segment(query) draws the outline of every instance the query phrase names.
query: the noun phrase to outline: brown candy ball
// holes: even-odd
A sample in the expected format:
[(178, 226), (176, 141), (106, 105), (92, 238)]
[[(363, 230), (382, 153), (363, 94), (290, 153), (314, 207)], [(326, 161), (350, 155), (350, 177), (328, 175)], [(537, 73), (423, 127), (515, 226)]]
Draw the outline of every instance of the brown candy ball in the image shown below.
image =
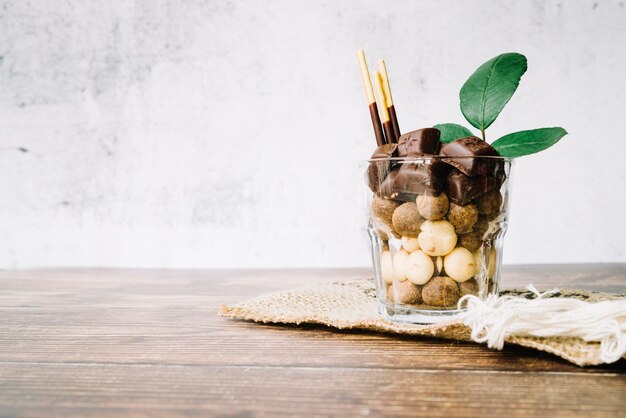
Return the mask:
[(471, 279), (464, 282), (459, 283), (458, 285), (461, 297), (469, 294), (473, 295), (478, 296), (478, 293), (479, 289), (477, 281), (475, 279)]
[(417, 197), (416, 200), (417, 208), (421, 216), (428, 220), (438, 220), (443, 218), (448, 211), (449, 203), (447, 196), (443, 193), (438, 196), (422, 195)]
[(432, 306), (447, 307), (455, 307), (460, 297), (459, 287), (454, 280), (446, 276), (439, 276), (434, 278), (425, 284), (422, 290), (422, 296), (424, 303)]
[(473, 228), (473, 231), (483, 236), (485, 233), (489, 228), (489, 222), (490, 224), (489, 218), (488, 220), (486, 216), (479, 216), (479, 217)]
[(495, 220), (489, 218), (489, 215), (481, 215), (476, 223), (473, 228), (474, 231), (480, 233), (484, 240), (486, 239), (493, 238), (494, 235), (501, 230), (500, 224)]
[(400, 205), (399, 203), (394, 201), (381, 198), (377, 196), (374, 196), (371, 206), (372, 212), (376, 218), (380, 220), (386, 225), (390, 227), (392, 226), (392, 217), (394, 212)]
[(478, 212), (483, 215), (488, 215), (496, 213), (499, 209), (502, 203), (502, 196), (499, 190), (493, 190), (488, 192), (481, 196), (475, 201)]
[(465, 234), (459, 235), (459, 239), (456, 246), (464, 247), (471, 252), (478, 250), (482, 245), (482, 233), (475, 231)]
[(451, 203), (447, 216), (449, 221), (455, 228), (455, 232), (458, 234), (465, 234), (471, 232), (474, 225), (478, 219), (478, 211), (474, 205), (470, 204), (463, 206)]
[(401, 205), (393, 212), (392, 219), (393, 227), (400, 235), (413, 238), (418, 237), (420, 231), (420, 227), (424, 221), (424, 220), (418, 212), (416, 203), (408, 202)]
[(420, 286), (418, 286), (407, 280), (401, 282), (395, 282), (395, 285), (390, 285), (387, 289), (387, 299), (391, 302), (399, 303), (404, 304), (418, 304), (422, 302), (422, 298)]

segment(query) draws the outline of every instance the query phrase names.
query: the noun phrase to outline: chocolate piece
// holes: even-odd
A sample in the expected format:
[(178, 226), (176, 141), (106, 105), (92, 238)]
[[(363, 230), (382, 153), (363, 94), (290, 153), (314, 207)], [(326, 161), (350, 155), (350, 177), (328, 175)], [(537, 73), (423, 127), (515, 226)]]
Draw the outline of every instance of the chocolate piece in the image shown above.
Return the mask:
[(440, 130), (433, 128), (425, 128), (402, 134), (398, 140), (398, 157), (405, 157), (411, 154), (416, 154), (420, 155), (427, 154), (435, 155), (438, 153), (440, 145)]
[(496, 186), (497, 189), (501, 189), (500, 188), (506, 179), (506, 175), (505, 162), (502, 160), (496, 160), (494, 168), (494, 172), (493, 176), (496, 180), (497, 183)]
[(462, 158), (454, 158), (446, 159), (446, 162), (462, 172), (464, 174), (470, 176), (475, 176), (491, 174), (492, 176), (496, 165), (496, 159), (486, 158), (467, 158), (470, 157), (486, 157), (499, 155), (495, 149), (486, 142), (476, 137), (472, 136), (459, 139), (442, 145), (440, 152), (440, 156), (460, 157)]
[[(391, 167), (391, 162), (387, 160), (378, 162), (371, 161), (368, 170), (368, 183), (371, 190), (375, 193), (378, 191), (380, 184), (388, 175)], [(376, 148), (370, 159), (372, 160), (392, 158), (396, 156), (397, 144), (386, 144)]]
[(380, 185), (379, 194), (382, 197), (393, 200), (406, 202), (415, 201), (416, 197), (422, 194), (439, 195), (443, 189), (443, 184), (442, 180), (446, 177), (437, 176), (436, 171), (436, 167), (429, 160), (422, 162), (406, 163), (394, 168)]
[(396, 153), (398, 145), (396, 144), (386, 144), (376, 148), (370, 158), (371, 160), (378, 159), (393, 158), (397, 156), (397, 153)]
[(466, 205), (474, 199), (495, 188), (497, 183), (496, 179), (489, 176), (482, 176), (470, 177), (455, 169), (448, 175), (447, 179), (445, 191), (450, 201), (458, 205)]
[(436, 176), (442, 178), (441, 181), (442, 185), (445, 181), (445, 178), (449, 172), (453, 169), (449, 164), (447, 164), (442, 160), (438, 158), (427, 158), (430, 156), (416, 153), (411, 153), (405, 158), (420, 158), (426, 160), (425, 167), (430, 171)]

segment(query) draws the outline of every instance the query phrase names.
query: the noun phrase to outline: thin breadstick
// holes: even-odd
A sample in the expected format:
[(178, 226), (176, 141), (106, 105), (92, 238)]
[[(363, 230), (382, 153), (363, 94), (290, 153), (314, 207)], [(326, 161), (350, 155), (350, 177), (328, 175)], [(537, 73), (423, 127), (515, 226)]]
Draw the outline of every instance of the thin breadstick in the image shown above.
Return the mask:
[(387, 143), (392, 143), (397, 142), (390, 119), (388, 110), (385, 104), (386, 100), (383, 88), (383, 83), (382, 76), (379, 71), (376, 71), (375, 76), (375, 80), (376, 80), (374, 85), (376, 93), (379, 112), (380, 113), (384, 131)]
[(378, 146), (381, 146), (385, 144), (385, 137), (381, 123), (374, 93), (364, 52), (363, 50), (358, 50), (357, 55), (359, 63), (361, 76), (366, 95), (368, 102), (370, 114), (375, 135), (376, 141)]
[(400, 131), (394, 104), (390, 86), (389, 78), (385, 62), (384, 60), (378, 60), (378, 70), (381, 74), (383, 91), (385, 95), (385, 104), (389, 113), (391, 125), (392, 125), (394, 134), (393, 140), (387, 142), (396, 142), (400, 136)]
[(375, 91), (379, 114), (381, 118), (381, 122), (384, 123), (389, 121), (389, 115), (386, 104), (386, 100), (383, 87), (383, 82), (382, 77), (379, 71), (376, 71), (374, 78), (375, 79), (374, 84)]
[(384, 60), (378, 60), (378, 71), (380, 74), (382, 82), (382, 87), (385, 97), (385, 106), (388, 108), (393, 106), (393, 99), (391, 93), (390, 85), (387, 71), (386, 66)]
[(368, 104), (374, 103), (376, 100), (374, 94), (370, 77), (369, 71), (366, 60), (364, 50), (357, 50), (358, 61), (359, 59), (360, 71), (362, 80), (368, 102)]

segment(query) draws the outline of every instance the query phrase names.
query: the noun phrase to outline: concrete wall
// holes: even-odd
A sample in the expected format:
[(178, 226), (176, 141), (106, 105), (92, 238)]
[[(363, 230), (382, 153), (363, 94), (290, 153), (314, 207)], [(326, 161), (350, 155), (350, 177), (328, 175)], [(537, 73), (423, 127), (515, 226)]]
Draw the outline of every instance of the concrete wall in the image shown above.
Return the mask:
[(458, 107), (458, 89), (478, 65), (503, 51), (520, 51), (529, 58), (529, 68), (516, 95), (487, 134), (492, 138), (516, 130), (563, 125), (571, 134), (549, 151), (519, 160), (514, 180), (513, 212), (506, 244), (505, 263), (529, 263), (626, 261), (624, 208), (626, 200), (626, 7), (623, 1), (266, 1), (16, 1), (2, 0), (0, 11), (0, 268), (25, 268), (37, 266), (223, 267), (368, 266), (358, 162), (368, 157), (374, 144), (354, 51), (364, 47), (372, 64), (380, 56), (387, 60), (403, 131), (443, 122), (464, 122)]

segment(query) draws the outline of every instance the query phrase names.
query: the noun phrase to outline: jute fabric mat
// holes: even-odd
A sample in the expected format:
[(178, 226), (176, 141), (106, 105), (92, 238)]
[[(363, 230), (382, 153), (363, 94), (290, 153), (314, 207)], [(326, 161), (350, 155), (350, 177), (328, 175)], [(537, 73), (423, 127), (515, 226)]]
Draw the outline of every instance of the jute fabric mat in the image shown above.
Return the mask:
[[(397, 324), (387, 321), (378, 314), (373, 279), (357, 279), (316, 285), (265, 294), (231, 306), (223, 305), (220, 310), (220, 315), (229, 318), (266, 323), (289, 324), (319, 324), (339, 329), (360, 329), (395, 334), (432, 337), (463, 341), (471, 341), (469, 328), (457, 321), (428, 325), (413, 325)], [(571, 337), (546, 338), (523, 336), (510, 336), (505, 339), (506, 344), (513, 344), (551, 353), (579, 366), (598, 365), (603, 363), (600, 357), (600, 344)], [(614, 295), (571, 289), (565, 289), (549, 297), (572, 297), (590, 302), (595, 302), (625, 298), (626, 295)], [(532, 292), (522, 289), (508, 289), (500, 294), (531, 298), (536, 297)]]

